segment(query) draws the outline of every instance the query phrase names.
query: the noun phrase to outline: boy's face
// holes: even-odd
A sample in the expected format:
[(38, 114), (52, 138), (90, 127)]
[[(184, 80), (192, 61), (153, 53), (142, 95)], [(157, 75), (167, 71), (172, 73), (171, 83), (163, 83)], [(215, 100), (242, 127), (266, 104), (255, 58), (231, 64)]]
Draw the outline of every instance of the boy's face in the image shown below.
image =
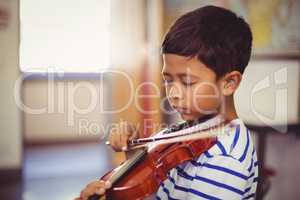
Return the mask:
[(164, 63), (162, 73), (167, 97), (171, 106), (180, 113), (181, 117), (185, 120), (189, 120), (200, 119), (204, 116), (210, 114), (217, 113), (219, 109), (221, 104), (221, 100), (222, 96), (220, 91), (221, 83), (217, 79), (215, 72), (202, 63), (196, 58), (189, 58), (182, 56), (174, 54), (163, 54), (163, 61)]

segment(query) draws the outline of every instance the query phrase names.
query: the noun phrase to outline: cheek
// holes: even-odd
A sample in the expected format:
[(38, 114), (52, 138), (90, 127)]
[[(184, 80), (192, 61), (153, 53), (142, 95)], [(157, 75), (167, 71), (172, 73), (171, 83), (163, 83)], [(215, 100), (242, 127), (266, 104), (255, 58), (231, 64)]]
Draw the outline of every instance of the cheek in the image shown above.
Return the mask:
[(194, 88), (194, 89), (190, 91), (188, 96), (189, 98), (189, 103), (190, 101), (193, 108), (198, 108), (206, 110), (209, 109), (216, 109), (220, 104), (220, 94), (219, 90), (215, 85), (211, 84), (206, 84)]

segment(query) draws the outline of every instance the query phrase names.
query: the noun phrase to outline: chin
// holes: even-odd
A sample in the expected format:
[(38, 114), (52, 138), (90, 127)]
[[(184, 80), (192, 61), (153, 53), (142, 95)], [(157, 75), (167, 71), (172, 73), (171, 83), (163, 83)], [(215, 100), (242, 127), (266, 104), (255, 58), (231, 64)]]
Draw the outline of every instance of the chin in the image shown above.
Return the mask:
[(192, 115), (184, 114), (180, 114), (181, 118), (186, 121), (196, 120), (198, 118)]
[(182, 114), (180, 115), (182, 119), (186, 121), (199, 120), (204, 119), (208, 117), (211, 117), (217, 115), (214, 113), (210, 114), (206, 114), (194, 115)]

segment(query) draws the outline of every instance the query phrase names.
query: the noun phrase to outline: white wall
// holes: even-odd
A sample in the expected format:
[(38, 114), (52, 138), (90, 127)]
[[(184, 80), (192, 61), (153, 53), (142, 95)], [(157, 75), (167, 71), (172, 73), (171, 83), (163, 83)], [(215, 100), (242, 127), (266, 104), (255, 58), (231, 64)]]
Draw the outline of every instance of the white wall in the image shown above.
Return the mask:
[(9, 1), (1, 0), (0, 3), (1, 6), (5, 7), (7, 6), (10, 12), (10, 22), (8, 27), (0, 31), (0, 89), (1, 93), (0, 104), (0, 128), (1, 132), (0, 141), (0, 169), (15, 168), (20, 168), (21, 164), (22, 146), (21, 124), (20, 121), (20, 113), (14, 101), (14, 88), (15, 80), (19, 77), (18, 60), (18, 39), (19, 37), (18, 32), (19, 32), (18, 28), (19, 24), (18, 17), (18, 0), (11, 0)]

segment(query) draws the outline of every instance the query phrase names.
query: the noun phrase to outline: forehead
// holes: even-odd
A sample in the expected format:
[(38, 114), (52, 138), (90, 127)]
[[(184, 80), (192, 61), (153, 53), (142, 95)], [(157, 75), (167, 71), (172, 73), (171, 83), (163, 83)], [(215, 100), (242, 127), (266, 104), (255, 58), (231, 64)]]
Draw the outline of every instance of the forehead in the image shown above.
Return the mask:
[(165, 73), (174, 74), (181, 73), (192, 74), (200, 76), (208, 75), (212, 75), (215, 73), (203, 63), (201, 62), (196, 58), (191, 58), (174, 54), (163, 54), (163, 67), (162, 72)]

